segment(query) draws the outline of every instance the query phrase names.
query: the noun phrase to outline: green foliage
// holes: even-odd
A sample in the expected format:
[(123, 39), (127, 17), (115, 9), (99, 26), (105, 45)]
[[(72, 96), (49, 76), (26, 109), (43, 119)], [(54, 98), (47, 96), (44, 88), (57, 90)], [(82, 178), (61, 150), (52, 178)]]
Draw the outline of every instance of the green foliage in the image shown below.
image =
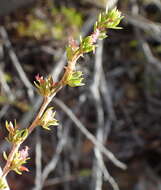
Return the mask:
[(78, 51), (79, 54), (80, 49), (79, 51), (79, 47), (77, 41), (76, 41), (72, 38), (70, 38), (68, 46), (67, 45), (66, 50), (67, 60), (70, 62), (72, 62), (74, 57)]
[(30, 104), (29, 106), (26, 102), (15, 100), (11, 100), (6, 96), (1, 96), (0, 94), (0, 104), (9, 104), (15, 106), (20, 109), (20, 110), (26, 112), (24, 111), (29, 111), (31, 109)]
[(53, 26), (52, 27), (52, 35), (57, 39), (64, 39), (65, 35), (66, 37), (65, 32), (68, 36), (69, 34), (69, 33), (73, 36), (78, 36), (80, 28), (81, 28), (83, 22), (82, 15), (73, 8), (61, 7), (60, 9), (54, 8), (52, 8), (52, 12), (51, 12), (55, 22)]
[[(46, 8), (48, 8), (48, 13), (49, 17), (44, 19), (36, 18), (35, 13), (37, 10), (37, 8), (33, 9), (29, 14), (27, 17), (27, 24), (26, 21), (22, 22), (22, 21), (17, 23), (17, 30), (20, 35), (26, 37), (33, 37), (39, 40), (45, 37), (51, 37), (59, 40), (65, 38), (69, 32), (73, 36), (78, 36), (80, 28), (81, 28), (83, 22), (82, 15), (75, 10), (74, 8), (70, 8), (62, 7), (59, 9), (54, 7), (54, 5), (50, 4), (46, 4)], [(40, 8), (38, 9), (42, 9), (44, 8)]]
[(54, 82), (52, 77), (50, 76), (49, 76), (46, 78), (45, 79), (41, 76), (37, 75), (36, 77), (36, 81), (34, 81), (34, 83), (38, 90), (41, 95), (47, 97), (51, 96), (54, 92), (55, 90), (55, 88), (59, 87), (55, 85), (57, 84)]
[(96, 28), (101, 30), (108, 29), (121, 29), (121, 27), (118, 27), (119, 24), (123, 17), (122, 15), (121, 17), (121, 12), (119, 11), (115, 8), (111, 10), (110, 11), (101, 13), (98, 18), (98, 20), (95, 25), (94, 28), (96, 31)]
[(75, 58), (76, 54), (81, 55), (85, 54), (83, 53), (88, 53), (92, 51), (95, 52), (96, 45), (95, 45), (98, 39), (101, 40), (107, 37), (106, 33), (106, 29), (121, 29), (121, 27), (118, 27), (118, 25), (122, 19), (123, 17), (122, 15), (121, 17), (121, 12), (120, 12), (115, 8), (111, 10), (110, 11), (101, 13), (98, 18), (98, 20), (94, 26), (94, 32), (90, 35), (82, 39), (80, 37), (80, 46), (77, 46), (76, 48), (76, 44), (72, 39), (72, 41), (70, 40), (66, 50), (67, 50), (67, 57), (68, 61), (74, 60), (72, 59)]
[(71, 39), (70, 38), (69, 43), (66, 49), (67, 59), (68, 62), (70, 66), (65, 69), (67, 69), (66, 74), (68, 76), (64, 79), (66, 80), (65, 83), (72, 87), (81, 86), (85, 84), (83, 83), (82, 82), (83, 78), (82, 77), (82, 72), (80, 71), (73, 71), (74, 69), (72, 71), (71, 73), (70, 69), (75, 67), (76, 62), (80, 56), (83, 56), (83, 54), (91, 52), (95, 52), (95, 48), (97, 47), (96, 42), (97, 44), (97, 40), (101, 40), (107, 37), (106, 33), (106, 29), (110, 28), (115, 29), (120, 29), (120, 27), (118, 27), (118, 25), (123, 17), (121, 16), (121, 12), (120, 12), (115, 8), (108, 12), (104, 12), (100, 14), (98, 20), (94, 26), (94, 30), (92, 34), (82, 39), (81, 37), (80, 40), (80, 46), (75, 40)]
[(138, 44), (138, 41), (136, 40), (132, 40), (129, 42), (129, 46), (133, 48), (136, 48)]
[(93, 44), (92, 40), (92, 36), (88, 36), (83, 39), (82, 40), (80, 46), (80, 51), (84, 53), (88, 53), (92, 51), (94, 52), (96, 47), (97, 46)]
[(80, 170), (79, 172), (79, 176), (83, 177), (87, 177), (91, 175), (92, 174), (92, 170), (90, 169), (85, 169), (87, 168)]
[(12, 76), (8, 73), (5, 72), (4, 74), (4, 78), (6, 82), (10, 83), (12, 80)]
[(14, 144), (14, 143), (18, 143), (17, 144), (22, 142), (27, 138), (28, 134), (28, 129), (25, 129), (19, 130), (17, 125), (15, 120), (14, 126), (12, 123), (13, 122), (10, 122), (6, 121), (6, 129), (7, 129), (9, 133), (7, 139), (6, 137), (7, 141), (8, 141)]
[[(26, 147), (20, 151), (18, 151), (16, 152), (10, 165), (10, 169), (14, 171), (18, 174), (21, 175), (22, 173), (22, 171), (28, 171), (28, 169), (24, 166), (22, 165), (26, 163), (26, 161), (30, 159), (28, 156), (28, 147)], [(8, 160), (8, 157), (6, 153), (7, 152), (3, 152), (3, 156), (6, 161)]]
[(55, 113), (57, 112), (53, 112), (53, 107), (51, 107), (47, 109), (43, 115), (39, 120), (38, 126), (39, 124), (41, 126), (45, 129), (50, 130), (50, 128), (48, 127), (53, 126), (57, 126), (58, 125), (58, 121), (53, 117), (55, 117)]
[(68, 61), (72, 61), (73, 56), (74, 57), (76, 50), (72, 50), (74, 49), (70, 46), (67, 46), (66, 49), (66, 53), (67, 59)]
[(21, 22), (19, 23), (17, 28), (20, 35), (23, 36), (32, 37), (32, 36), (38, 39), (39, 39), (44, 35), (48, 33), (48, 27), (46, 23), (47, 22), (45, 22), (42, 20), (35, 18), (32, 16), (30, 16), (29, 23), (28, 27), (27, 25), (26, 27), (25, 23)]
[(83, 83), (82, 82), (84, 78), (81, 76), (83, 75), (81, 71), (73, 71), (73, 73), (69, 76), (67, 80), (67, 84), (71, 87), (76, 87), (86, 85)]
[(66, 17), (68, 22), (70, 25), (74, 25), (79, 28), (82, 26), (82, 15), (75, 10), (74, 8), (70, 8), (62, 7), (61, 9), (61, 13)]
[(59, 24), (54, 24), (51, 28), (51, 32), (53, 37), (58, 40), (60, 40), (64, 38), (64, 26), (63, 25), (58, 23)]
[(7, 188), (6, 181), (5, 183), (4, 179), (0, 178), (0, 189), (2, 190)]
[(30, 159), (28, 156), (28, 147), (26, 147), (20, 151), (16, 152), (13, 159), (11, 163), (10, 169), (14, 171), (18, 174), (21, 175), (23, 171), (30, 171), (24, 166), (22, 165), (27, 163), (25, 162)]

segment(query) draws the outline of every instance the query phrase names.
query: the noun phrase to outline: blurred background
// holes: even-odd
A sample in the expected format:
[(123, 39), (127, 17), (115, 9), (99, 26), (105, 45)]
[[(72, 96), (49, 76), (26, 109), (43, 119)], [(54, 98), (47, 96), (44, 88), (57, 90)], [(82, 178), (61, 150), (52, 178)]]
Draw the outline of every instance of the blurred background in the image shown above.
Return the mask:
[[(29, 0), (0, 0), (0, 6), (0, 124), (0, 152), (11, 150), (5, 139), (7, 132), (4, 126), (6, 120), (12, 121), (16, 119), (19, 126), (27, 127), (32, 121), (41, 104), (42, 99), (37, 93), (33, 85), (36, 73), (45, 76), (51, 74), (56, 81), (61, 77), (66, 64), (65, 49), (69, 36), (79, 39), (80, 34), (84, 36), (90, 34), (99, 13), (105, 10), (106, 2), (110, 8), (117, 6), (125, 17), (121, 23), (123, 30), (107, 30), (108, 38), (102, 42), (98, 42), (99, 45), (95, 54), (89, 54), (80, 59), (77, 68), (83, 71), (86, 85), (78, 88), (72, 88), (66, 87), (59, 92), (51, 104), (57, 110), (56, 117), (61, 124), (57, 127), (53, 127), (50, 132), (38, 127), (22, 146), (28, 145), (30, 149), (30, 159), (26, 165), (31, 172), (19, 176), (12, 171), (8, 176), (8, 182), (12, 190), (84, 190), (161, 190), (161, 61), (161, 0)], [(123, 170), (117, 166), (116, 160), (111, 161), (108, 156), (102, 153), (100, 147), (94, 146), (92, 142), (98, 140), (121, 161), (127, 165), (127, 169)], [(0, 164), (2, 167), (5, 163), (1, 155)]]

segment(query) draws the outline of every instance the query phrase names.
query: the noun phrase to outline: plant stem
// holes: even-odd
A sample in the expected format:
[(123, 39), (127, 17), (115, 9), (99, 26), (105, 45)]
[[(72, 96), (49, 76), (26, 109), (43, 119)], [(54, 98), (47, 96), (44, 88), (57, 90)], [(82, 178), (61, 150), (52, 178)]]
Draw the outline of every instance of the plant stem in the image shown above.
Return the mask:
[[(59, 83), (60, 83), (62, 89), (62, 87), (67, 83), (65, 83), (69, 75), (72, 74), (73, 70), (75, 69), (75, 65), (77, 61), (80, 57), (82, 55), (78, 50), (78, 53), (77, 51), (73, 57), (72, 61), (68, 61), (68, 66), (67, 64), (66, 70), (62, 78)], [(58, 92), (57, 90), (56, 94)]]
[(36, 117), (32, 123), (29, 127), (28, 130), (29, 130), (29, 134), (34, 130), (37, 125), (37, 124), (39, 120), (43, 114), (48, 105), (51, 101), (52, 99), (55, 95), (55, 94), (51, 97), (44, 97), (43, 103), (41, 107), (39, 112)]
[[(44, 97), (44, 99), (41, 107), (36, 117), (29, 127), (28, 128), (29, 134), (35, 129), (37, 125), (39, 120), (42, 116), (49, 103), (50, 103), (53, 98), (62, 87), (66, 85), (65, 84), (66, 80), (71, 73), (72, 73), (75, 68), (76, 61), (78, 60), (81, 55), (80, 53), (79, 53), (75, 55), (72, 61), (68, 62), (68, 64), (65, 72), (62, 78), (59, 83), (60, 85), (58, 89), (57, 88), (55, 92), (52, 96), (48, 97)], [(5, 166), (4, 167), (2, 174), (2, 178), (5, 178), (10, 171), (11, 169), (10, 167), (15, 154), (18, 150), (20, 146), (24, 141), (24, 140), (18, 144), (14, 144), (11, 149), (11, 152), (10, 152)]]
[(10, 153), (8, 157), (7, 162), (2, 172), (2, 178), (5, 178), (7, 174), (8, 174), (10, 170), (10, 166), (15, 154), (18, 150), (21, 144), (20, 142), (19, 144), (15, 144), (13, 145)]
[[(10, 152), (6, 163), (3, 170), (2, 174), (2, 178), (5, 178), (7, 174), (8, 174), (11, 169), (10, 166), (15, 154), (18, 150), (20, 146), (24, 141), (23, 141), (18, 144), (13, 144), (12, 149), (11, 147), (11, 152)], [(39, 112), (38, 113), (35, 119), (29, 127), (28, 130), (29, 130), (29, 134), (34, 130), (37, 125), (37, 123), (40, 118), (44, 112), (46, 108), (52, 99), (55, 95), (55, 94), (51, 97), (44, 97), (44, 100)]]

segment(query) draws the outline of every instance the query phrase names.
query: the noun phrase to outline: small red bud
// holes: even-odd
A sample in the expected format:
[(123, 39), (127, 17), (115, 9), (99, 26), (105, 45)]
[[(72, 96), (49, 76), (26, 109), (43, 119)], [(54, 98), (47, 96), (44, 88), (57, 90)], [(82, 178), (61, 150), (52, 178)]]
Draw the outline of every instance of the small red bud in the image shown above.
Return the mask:
[(40, 84), (44, 83), (44, 80), (42, 75), (41, 77), (38, 73), (35, 78), (36, 78), (36, 79)]
[(29, 169), (24, 166), (20, 166), (19, 169), (20, 171), (24, 171), (29, 172)]
[(77, 42), (78, 41), (74, 40), (71, 36), (68, 41), (69, 41), (69, 46), (74, 50), (78, 49), (79, 47)]
[(53, 82), (52, 85), (54, 87), (59, 83), (57, 82)]
[(92, 37), (92, 42), (95, 43), (96, 43), (97, 40), (100, 34), (100, 32), (97, 28), (96, 31), (91, 35)]

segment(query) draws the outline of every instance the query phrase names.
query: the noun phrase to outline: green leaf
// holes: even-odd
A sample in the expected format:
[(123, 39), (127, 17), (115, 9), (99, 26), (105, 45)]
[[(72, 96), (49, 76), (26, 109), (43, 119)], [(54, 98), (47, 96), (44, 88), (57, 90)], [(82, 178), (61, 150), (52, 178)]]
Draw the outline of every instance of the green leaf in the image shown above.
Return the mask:
[(71, 47), (67, 46), (66, 48), (67, 60), (70, 61), (72, 60), (74, 53)]
[(76, 87), (86, 85), (83, 83), (82, 82), (84, 78), (82, 77), (83, 73), (80, 71), (74, 71), (72, 74), (72, 76), (71, 74), (67, 81), (67, 84), (71, 87)]
[(4, 179), (0, 178), (0, 189), (3, 190), (7, 188), (6, 181), (5, 183)]
[(6, 152), (4, 150), (3, 154), (3, 158), (7, 161), (8, 158)]
[(51, 107), (47, 109), (43, 115), (39, 120), (39, 123), (37, 123), (45, 129), (50, 130), (49, 126), (57, 126), (59, 124), (57, 120), (53, 117), (55, 117), (55, 113), (57, 112), (53, 112), (53, 107)]
[(122, 15), (121, 17), (121, 12), (119, 11), (115, 8), (111, 10), (110, 11), (101, 13), (98, 18), (98, 22), (96, 22), (96, 24), (94, 26), (94, 32), (97, 29), (101, 29), (101, 31), (105, 31), (104, 30), (109, 28), (110, 29), (121, 29), (121, 27), (117, 27), (122, 19), (123, 17)]
[(22, 175), (22, 172), (20, 171), (16, 168), (12, 170), (15, 171), (17, 174)]
[(81, 48), (82, 53), (88, 53), (95, 50), (96, 47), (93, 43), (92, 36), (87, 36), (86, 38), (82, 39), (82, 41), (80, 45), (80, 50)]
[(102, 40), (108, 37), (106, 33), (107, 32), (101, 32), (99, 36), (99, 39)]
[(21, 140), (25, 140), (27, 138), (29, 131), (28, 133), (28, 129), (23, 129), (25, 130), (21, 130), (19, 134), (20, 134), (20, 138)]

